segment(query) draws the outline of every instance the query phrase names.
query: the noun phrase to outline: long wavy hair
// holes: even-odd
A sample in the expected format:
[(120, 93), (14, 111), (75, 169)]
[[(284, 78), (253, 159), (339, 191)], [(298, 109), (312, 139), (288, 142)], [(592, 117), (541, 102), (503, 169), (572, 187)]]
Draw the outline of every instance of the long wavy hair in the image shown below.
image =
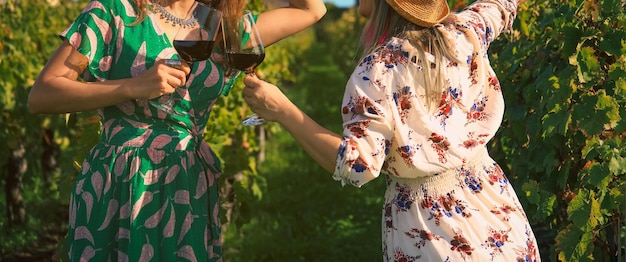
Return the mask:
[[(417, 57), (416, 61), (417, 65), (413, 69), (416, 74), (418, 70), (423, 74), (426, 107), (430, 110), (435, 110), (439, 103), (440, 96), (445, 87), (445, 68), (447, 64), (446, 60), (461, 63), (460, 59), (456, 57), (455, 44), (445, 36), (444, 32), (443, 25), (439, 24), (432, 27), (421, 27), (410, 22), (401, 16), (387, 4), (385, 0), (375, 0), (372, 12), (368, 21), (364, 28), (361, 38), (362, 57), (367, 56), (389, 39), (395, 37), (407, 40), (414, 48), (414, 53), (409, 55)], [(433, 64), (428, 60), (426, 54), (428, 51), (434, 58)]]

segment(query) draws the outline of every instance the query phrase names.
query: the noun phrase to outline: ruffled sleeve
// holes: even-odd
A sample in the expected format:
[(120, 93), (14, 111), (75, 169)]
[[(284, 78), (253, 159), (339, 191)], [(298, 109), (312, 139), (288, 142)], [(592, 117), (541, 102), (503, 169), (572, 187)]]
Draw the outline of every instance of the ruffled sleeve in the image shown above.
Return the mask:
[(88, 69), (91, 77), (98, 79), (107, 79), (108, 74), (111, 67), (115, 45), (115, 31), (114, 20), (109, 7), (107, 5), (109, 1), (97, 1), (95, 0), (88, 3), (74, 22), (60, 34), (61, 38), (68, 40), (71, 45), (79, 52), (87, 57), (89, 62)]

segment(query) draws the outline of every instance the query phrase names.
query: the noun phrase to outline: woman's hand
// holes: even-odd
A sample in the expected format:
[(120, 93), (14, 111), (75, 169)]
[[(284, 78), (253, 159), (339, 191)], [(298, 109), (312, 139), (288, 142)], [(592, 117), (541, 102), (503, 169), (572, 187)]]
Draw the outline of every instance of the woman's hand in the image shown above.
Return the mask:
[(274, 121), (281, 122), (281, 121), (285, 114), (292, 110), (298, 110), (292, 102), (282, 93), (278, 87), (260, 79), (254, 75), (247, 75), (244, 79), (245, 87), (243, 91), (243, 95), (245, 102), (249, 105), (253, 112), (257, 113), (261, 117), (268, 121)]
[(179, 67), (166, 64), (165, 60), (159, 60), (149, 69), (147, 71), (136, 77), (130, 82), (125, 85), (125, 89), (129, 92), (129, 96), (135, 99), (152, 99), (164, 95), (173, 93), (177, 87), (184, 86), (186, 83), (186, 77), (190, 72), (190, 68), (188, 64), (183, 61)]

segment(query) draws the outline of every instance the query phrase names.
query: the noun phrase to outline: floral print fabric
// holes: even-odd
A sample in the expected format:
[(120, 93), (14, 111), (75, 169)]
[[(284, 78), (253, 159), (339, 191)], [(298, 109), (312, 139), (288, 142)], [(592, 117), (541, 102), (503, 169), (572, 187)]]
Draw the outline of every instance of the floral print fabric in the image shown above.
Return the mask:
[(476, 2), (461, 12), (452, 15), (437, 27), (455, 44), (457, 57), (462, 63), (445, 61), (445, 87), (434, 110), (430, 109), (424, 99), (425, 75), (416, 60), (434, 61), (428, 52), (424, 58), (404, 39), (392, 38), (362, 60), (353, 73), (347, 85), (343, 101), (344, 141), (339, 152), (334, 179), (359, 187), (384, 173), (387, 183), (382, 220), (384, 261), (540, 261), (535, 237), (516, 194), (502, 170), (489, 156), (486, 145), (499, 128), (504, 110), (504, 103), (499, 82), (489, 63), (487, 52), (489, 44), (502, 32), (509, 29), (516, 15), (517, 2), (513, 0), (487, 0)]
[[(218, 159), (201, 138), (212, 107), (220, 95), (224, 80), (221, 67), (210, 60), (194, 63), (186, 85), (178, 88), (171, 96), (175, 113), (169, 113), (151, 105), (147, 100), (132, 100), (97, 110), (102, 119), (101, 141), (93, 148), (83, 164), (70, 198), (70, 214), (66, 253), (72, 261), (221, 261), (221, 248), (217, 182), (221, 168)], [(152, 13), (140, 23), (133, 25), (136, 19), (134, 2), (127, 0), (93, 0), (87, 4), (82, 13), (60, 36), (65, 39), (89, 60), (88, 69), (83, 77), (85, 81), (101, 81), (134, 77), (149, 69), (158, 59), (179, 58), (161, 27), (157, 17)], [(153, 100), (164, 104), (170, 97), (164, 96)]]

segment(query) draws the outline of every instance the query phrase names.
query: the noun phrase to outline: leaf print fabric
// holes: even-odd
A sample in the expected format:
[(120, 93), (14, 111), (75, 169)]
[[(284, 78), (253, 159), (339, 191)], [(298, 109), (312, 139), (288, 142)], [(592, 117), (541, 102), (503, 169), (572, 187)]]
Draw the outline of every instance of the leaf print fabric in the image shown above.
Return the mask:
[(504, 111), (504, 103), (500, 85), (489, 63), (487, 52), (489, 44), (502, 32), (510, 29), (516, 14), (517, 2), (513, 0), (480, 0), (462, 11), (452, 15), (438, 26), (457, 47), (458, 60), (465, 63), (444, 60), (445, 84), (433, 111), (426, 102), (425, 77), (418, 62), (425, 58), (433, 64), (434, 58), (429, 54), (422, 58), (406, 39), (390, 38), (383, 45), (360, 61), (347, 84), (342, 108), (344, 131), (344, 140), (340, 149), (333, 179), (359, 187), (383, 174), (387, 183), (382, 219), (383, 254), (386, 261), (540, 261), (536, 241), (526, 216), (514, 191), (502, 170), (488, 154), (486, 144), (497, 133)]
[[(212, 107), (220, 95), (224, 80), (221, 66), (210, 60), (195, 63), (186, 86), (178, 88), (172, 95), (175, 110), (185, 114), (171, 115), (150, 106), (147, 100), (132, 100), (97, 110), (102, 119), (101, 141), (93, 148), (84, 163), (71, 195), (69, 229), (65, 254), (71, 261), (221, 261), (221, 245), (217, 180), (220, 174), (221, 167), (217, 157), (201, 138)], [(142, 23), (131, 25), (136, 19), (134, 2), (127, 0), (95, 0), (88, 3), (74, 23), (61, 33), (61, 37), (89, 59), (89, 65), (83, 77), (84, 81), (99, 81), (128, 78), (141, 74), (160, 59), (178, 57), (154, 14), (150, 14)], [(154, 99), (163, 102), (167, 97)]]

